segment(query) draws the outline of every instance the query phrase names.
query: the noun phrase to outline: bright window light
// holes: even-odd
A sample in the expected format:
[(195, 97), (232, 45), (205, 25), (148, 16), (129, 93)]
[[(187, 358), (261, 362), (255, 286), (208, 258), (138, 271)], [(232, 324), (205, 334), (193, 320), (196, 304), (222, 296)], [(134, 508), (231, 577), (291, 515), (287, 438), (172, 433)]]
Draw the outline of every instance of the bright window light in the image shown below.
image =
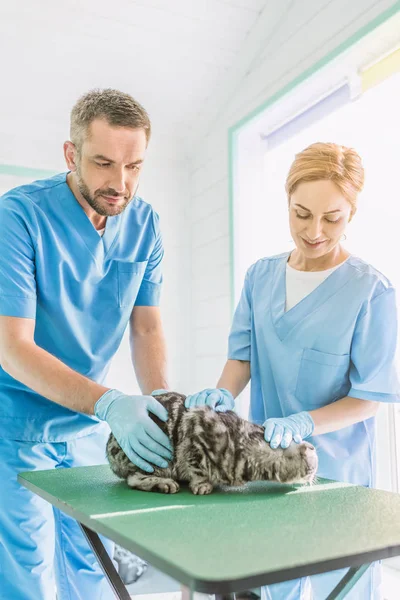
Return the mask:
[(265, 153), (264, 170), (264, 198), (258, 202), (257, 218), (253, 222), (247, 245), (242, 244), (241, 253), (246, 252), (246, 262), (248, 266), (260, 257), (273, 255), (293, 248), (288, 225), (288, 206), (284, 187), (286, 177), (295, 154), (315, 142), (333, 142), (354, 148), (361, 156), (366, 172), (365, 188), (359, 197), (359, 209), (348, 229), (345, 245), (351, 252), (366, 260), (389, 277), (395, 286), (400, 290), (400, 273), (398, 254), (395, 250), (400, 231), (400, 123), (398, 106), (400, 102), (400, 73), (392, 77), (355, 100), (345, 105), (284, 142), (272, 150)]

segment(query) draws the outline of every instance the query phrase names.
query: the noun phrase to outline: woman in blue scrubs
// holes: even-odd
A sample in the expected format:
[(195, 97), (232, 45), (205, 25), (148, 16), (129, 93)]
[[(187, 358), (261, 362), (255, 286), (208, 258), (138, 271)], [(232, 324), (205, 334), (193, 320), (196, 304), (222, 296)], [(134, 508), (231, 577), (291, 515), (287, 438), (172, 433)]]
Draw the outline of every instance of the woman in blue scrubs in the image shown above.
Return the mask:
[[(235, 313), (229, 340), (228, 359), (216, 389), (208, 389), (188, 397), (187, 406), (206, 404), (214, 406), (223, 399), (230, 404), (251, 379), (250, 419), (265, 426), (265, 439), (275, 448), (308, 438), (317, 447), (319, 459), (319, 476), (372, 487), (375, 480), (375, 416), (380, 402), (398, 402), (400, 397), (395, 362), (397, 338), (397, 313), (395, 292), (388, 279), (373, 267), (344, 249), (341, 241), (347, 225), (356, 212), (358, 195), (363, 186), (364, 173), (360, 158), (354, 150), (333, 144), (316, 143), (296, 155), (286, 180), (291, 234), (296, 246), (293, 251), (258, 260), (247, 272), (240, 301)], [(262, 589), (263, 599), (304, 600), (312, 593), (314, 600), (325, 598), (343, 575), (344, 571), (336, 572), (270, 586)], [(373, 567), (365, 573), (348, 598), (366, 600), (378, 597), (377, 569)]]

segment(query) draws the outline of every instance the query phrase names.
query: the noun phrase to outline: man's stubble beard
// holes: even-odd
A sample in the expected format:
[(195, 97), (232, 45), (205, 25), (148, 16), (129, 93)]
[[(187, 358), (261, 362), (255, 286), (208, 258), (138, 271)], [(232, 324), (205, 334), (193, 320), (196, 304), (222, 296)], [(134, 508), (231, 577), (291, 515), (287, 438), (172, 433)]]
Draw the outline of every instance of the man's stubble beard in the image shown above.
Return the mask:
[[(98, 193), (94, 198), (91, 194), (88, 187), (84, 181), (81, 172), (80, 167), (77, 163), (76, 168), (76, 181), (78, 189), (82, 196), (93, 210), (98, 214), (102, 216), (109, 217), (116, 216), (120, 214), (124, 211), (135, 195), (138, 187), (138, 184), (131, 199), (124, 198), (124, 202), (118, 206), (107, 208), (101, 202), (97, 200), (97, 196), (102, 197), (101, 193)], [(107, 190), (99, 190), (106, 195), (118, 197), (114, 190), (109, 189)]]

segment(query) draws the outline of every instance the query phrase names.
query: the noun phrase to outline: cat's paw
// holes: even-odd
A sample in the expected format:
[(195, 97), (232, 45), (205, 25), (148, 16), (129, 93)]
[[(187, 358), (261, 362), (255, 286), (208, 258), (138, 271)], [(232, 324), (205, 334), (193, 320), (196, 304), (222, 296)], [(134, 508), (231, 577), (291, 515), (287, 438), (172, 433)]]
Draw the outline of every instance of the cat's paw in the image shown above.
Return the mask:
[(131, 488), (143, 491), (154, 492), (158, 492), (170, 494), (178, 492), (180, 488), (178, 483), (172, 479), (168, 478), (161, 478), (157, 476), (150, 476), (139, 472), (135, 472), (128, 475), (127, 482)]
[(166, 494), (173, 494), (178, 492), (180, 488), (179, 484), (175, 481), (171, 479), (172, 480), (164, 480), (159, 482), (153, 490), (154, 491), (159, 491)]
[(190, 484), (190, 488), (194, 495), (206, 495), (211, 493), (213, 489), (213, 485), (211, 483), (207, 482), (200, 482), (198, 483), (194, 483)]

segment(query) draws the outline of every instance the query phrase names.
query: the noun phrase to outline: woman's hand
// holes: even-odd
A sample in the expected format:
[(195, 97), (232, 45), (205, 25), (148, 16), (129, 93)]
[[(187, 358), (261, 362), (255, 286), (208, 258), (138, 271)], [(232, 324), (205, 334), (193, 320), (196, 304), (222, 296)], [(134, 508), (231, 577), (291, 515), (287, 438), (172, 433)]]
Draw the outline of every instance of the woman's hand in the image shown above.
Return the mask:
[(232, 394), (226, 388), (207, 388), (207, 389), (192, 395), (187, 396), (185, 403), (185, 408), (193, 408), (206, 405), (214, 409), (219, 412), (224, 412), (228, 410), (232, 410), (234, 407), (234, 399)]
[(310, 414), (304, 411), (284, 418), (271, 418), (266, 420), (263, 426), (265, 427), (264, 437), (273, 449), (277, 448), (279, 445), (283, 448), (288, 448), (292, 441), (298, 443), (312, 435), (314, 428), (314, 423)]

